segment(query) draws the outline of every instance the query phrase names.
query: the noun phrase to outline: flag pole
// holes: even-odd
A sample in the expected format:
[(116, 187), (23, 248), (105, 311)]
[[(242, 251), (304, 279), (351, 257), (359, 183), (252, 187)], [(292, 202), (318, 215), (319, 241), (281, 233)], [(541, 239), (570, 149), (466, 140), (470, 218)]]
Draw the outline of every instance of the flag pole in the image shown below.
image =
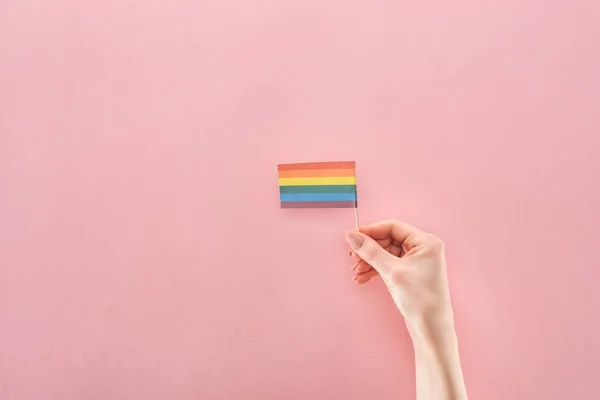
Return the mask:
[(356, 227), (356, 230), (359, 231), (359, 222), (357, 206), (355, 206), (354, 211)]

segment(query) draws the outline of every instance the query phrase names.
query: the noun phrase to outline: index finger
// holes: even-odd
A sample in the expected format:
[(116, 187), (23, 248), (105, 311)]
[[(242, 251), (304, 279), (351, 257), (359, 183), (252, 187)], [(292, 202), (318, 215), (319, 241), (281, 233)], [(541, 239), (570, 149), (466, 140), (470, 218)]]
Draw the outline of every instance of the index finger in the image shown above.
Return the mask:
[(405, 222), (395, 219), (390, 219), (363, 226), (359, 227), (360, 232), (365, 234), (376, 240), (391, 238), (399, 242), (403, 242), (410, 236), (421, 232), (420, 230)]

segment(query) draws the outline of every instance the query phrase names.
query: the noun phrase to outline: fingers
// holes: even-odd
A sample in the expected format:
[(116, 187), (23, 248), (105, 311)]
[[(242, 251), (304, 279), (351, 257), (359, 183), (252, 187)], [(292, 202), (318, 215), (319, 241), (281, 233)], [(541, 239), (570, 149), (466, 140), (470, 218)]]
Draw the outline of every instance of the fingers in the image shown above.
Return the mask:
[(362, 260), (359, 260), (353, 265), (352, 270), (358, 273), (366, 272), (373, 268), (368, 264)]
[[(386, 238), (388, 239), (376, 240), (376, 241), (380, 246), (395, 256), (399, 256), (401, 253), (402, 245), (398, 242), (395, 241), (390, 238)], [(349, 252), (349, 256), (357, 260), (361, 259), (360, 258), (353, 249)]]
[(358, 273), (353, 277), (352, 281), (355, 283), (359, 284), (363, 284), (367, 282), (374, 277), (378, 275), (377, 271), (375, 269), (371, 268), (368, 272)]
[(412, 248), (417, 246), (422, 238), (430, 236), (407, 223), (394, 219), (383, 221), (360, 227), (359, 231), (354, 230), (346, 233), (345, 237), (348, 243), (353, 250), (348, 254), (356, 260), (352, 268), (356, 273), (353, 279), (354, 283), (366, 283), (374, 276), (378, 275), (387, 276), (402, 262), (400, 258)]
[(354, 253), (371, 266), (381, 273), (386, 271), (390, 268), (390, 264), (398, 259), (384, 249), (374, 240), (365, 234), (354, 231), (351, 231), (346, 233), (345, 237), (349, 245), (354, 251)]
[(367, 235), (376, 240), (391, 238), (401, 243), (405, 241), (409, 236), (421, 233), (420, 230), (407, 223), (394, 219), (383, 220), (369, 225), (361, 226), (359, 231)]

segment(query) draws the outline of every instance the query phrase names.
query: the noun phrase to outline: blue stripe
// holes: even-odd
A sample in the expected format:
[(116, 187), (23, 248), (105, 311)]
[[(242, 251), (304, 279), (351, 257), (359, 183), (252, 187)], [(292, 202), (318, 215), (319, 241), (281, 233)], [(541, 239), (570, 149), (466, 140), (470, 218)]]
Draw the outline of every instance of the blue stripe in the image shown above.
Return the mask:
[(356, 193), (280, 193), (280, 200), (283, 202), (307, 202), (316, 201), (320, 202), (329, 201), (356, 201)]

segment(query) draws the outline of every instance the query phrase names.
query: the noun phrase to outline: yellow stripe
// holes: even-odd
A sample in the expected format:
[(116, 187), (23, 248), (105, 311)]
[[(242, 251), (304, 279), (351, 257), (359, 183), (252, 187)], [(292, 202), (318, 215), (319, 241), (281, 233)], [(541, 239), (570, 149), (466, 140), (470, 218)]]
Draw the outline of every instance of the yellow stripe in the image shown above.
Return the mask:
[(292, 186), (315, 185), (351, 185), (356, 184), (356, 177), (316, 177), (312, 178), (279, 178), (279, 186)]

